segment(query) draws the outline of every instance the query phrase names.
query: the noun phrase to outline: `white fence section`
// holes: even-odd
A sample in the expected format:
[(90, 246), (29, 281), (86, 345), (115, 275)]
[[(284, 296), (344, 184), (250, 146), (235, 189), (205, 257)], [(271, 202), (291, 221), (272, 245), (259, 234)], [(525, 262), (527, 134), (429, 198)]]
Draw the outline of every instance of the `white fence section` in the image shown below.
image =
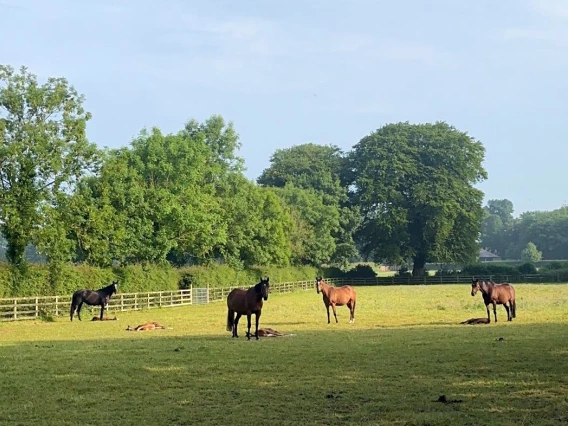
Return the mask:
[[(105, 315), (109, 315), (115, 312), (121, 312), (157, 308), (191, 305), (206, 304), (213, 302), (224, 301), (229, 293), (234, 287), (228, 288), (218, 288), (208, 287), (206, 288), (195, 288), (173, 291), (168, 291), (133, 293), (117, 293), (112, 296), (105, 311)], [(0, 321), (10, 321), (36, 319), (46, 316), (60, 317), (65, 316), (69, 317), (70, 313), (71, 295), (65, 296), (43, 296), (8, 298), (0, 298)], [(270, 284), (270, 294), (288, 293), (297, 290), (315, 290), (315, 280)], [(93, 315), (99, 316), (100, 306), (92, 307), (84, 304), (82, 308), (82, 318), (90, 320)], [(325, 280), (331, 285), (341, 280)]]

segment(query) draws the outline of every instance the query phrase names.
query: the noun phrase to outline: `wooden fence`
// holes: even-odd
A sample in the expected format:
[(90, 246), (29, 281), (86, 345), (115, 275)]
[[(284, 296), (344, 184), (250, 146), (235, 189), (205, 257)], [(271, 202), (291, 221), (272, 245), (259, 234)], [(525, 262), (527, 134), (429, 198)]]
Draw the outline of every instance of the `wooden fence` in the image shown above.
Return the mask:
[[(225, 301), (229, 292), (235, 287), (227, 288), (208, 288), (195, 288), (173, 291), (168, 291), (133, 293), (116, 293), (110, 300), (105, 314), (112, 315), (117, 312), (132, 311), (146, 309), (205, 304), (214, 302)], [(71, 295), (64, 296), (48, 296), (5, 298), (0, 299), (0, 321), (10, 321), (34, 319), (50, 316), (54, 317), (69, 316), (70, 312)], [(315, 289), (315, 280), (290, 282), (271, 284), (270, 289), (271, 294), (288, 293), (297, 290)], [(82, 320), (90, 320), (93, 315), (99, 316), (100, 307), (91, 307), (84, 304), (82, 310)], [(339, 280), (329, 280), (333, 284)]]
[[(192, 288), (183, 290), (135, 293), (119, 293), (114, 295), (109, 302), (107, 313), (111, 315), (115, 312), (122, 312), (146, 309), (205, 304), (215, 302), (224, 301), (229, 293), (233, 288)], [(9, 321), (35, 319), (45, 316), (61, 317), (69, 315), (71, 296), (47, 296), (6, 298), (0, 299), (0, 321)], [(359, 286), (410, 285), (425, 285), (471, 283), (473, 276), (454, 276), (398, 277), (387, 277), (344, 279), (325, 279), (329, 284), (336, 285), (349, 284)], [(270, 290), (271, 294), (288, 293), (295, 290), (315, 290), (315, 280), (288, 282), (272, 284)], [(475, 277), (482, 279), (494, 279), (500, 282), (506, 281), (513, 283), (536, 283), (551, 282), (540, 275), (522, 275), (524, 276)], [(90, 307), (83, 305), (83, 319), (90, 319), (93, 314), (98, 315), (100, 307)]]

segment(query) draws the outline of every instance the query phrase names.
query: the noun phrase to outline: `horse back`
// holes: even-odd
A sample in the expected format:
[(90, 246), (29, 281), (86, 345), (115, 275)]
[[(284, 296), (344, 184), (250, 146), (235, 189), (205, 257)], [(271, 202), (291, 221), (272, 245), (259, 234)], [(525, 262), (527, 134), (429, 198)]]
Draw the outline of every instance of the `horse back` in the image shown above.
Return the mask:
[(244, 310), (245, 306), (245, 301), (246, 291), (242, 289), (236, 288), (228, 293), (227, 300), (227, 305), (228, 309), (234, 310), (236, 312)]
[(340, 287), (331, 287), (329, 298), (333, 303), (340, 304), (346, 304), (350, 301), (355, 301), (356, 297), (356, 292), (350, 285), (345, 285)]

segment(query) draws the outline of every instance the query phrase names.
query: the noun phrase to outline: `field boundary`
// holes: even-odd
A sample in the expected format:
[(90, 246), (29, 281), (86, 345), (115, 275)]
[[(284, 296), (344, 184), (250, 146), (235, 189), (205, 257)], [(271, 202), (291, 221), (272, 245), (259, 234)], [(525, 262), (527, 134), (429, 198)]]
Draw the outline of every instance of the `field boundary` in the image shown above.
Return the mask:
[[(199, 305), (222, 301), (234, 287), (189, 287), (191, 288), (172, 291), (141, 292), (133, 293), (117, 293), (111, 299), (106, 311), (109, 315), (117, 312), (138, 311), (136, 310), (192, 305)], [(38, 319), (42, 317), (59, 317), (69, 315), (71, 295), (40, 296), (0, 298), (0, 322)], [(330, 284), (337, 285), (349, 284), (356, 286), (420, 285), (452, 284), (471, 283), (473, 278), (488, 279), (493, 279), (503, 282), (534, 284), (552, 282), (541, 275), (503, 276), (480, 276), (476, 277), (459, 275), (452, 276), (392, 277), (360, 278), (330, 278), (325, 280)], [(315, 280), (305, 280), (303, 281), (287, 282), (271, 284), (271, 293), (281, 294), (299, 290), (307, 291), (315, 289)], [(83, 306), (84, 319), (94, 314), (98, 315), (100, 307)]]
[[(143, 292), (131, 293), (116, 293), (110, 300), (104, 315), (112, 315), (117, 312), (137, 311), (137, 310), (206, 304), (225, 300), (230, 291), (236, 287), (224, 288), (209, 287), (201, 288), (191, 288), (172, 291)], [(45, 317), (57, 317), (68, 316), (70, 312), (71, 295), (62, 295), (60, 296), (39, 296), (4, 298), (0, 298), (0, 322), (38, 319)], [(278, 294), (287, 293), (297, 290), (315, 290), (315, 280), (305, 280), (303, 281), (287, 282), (270, 284), (270, 294)], [(84, 304), (81, 318), (91, 320), (92, 314), (99, 315), (100, 307), (91, 307)], [(343, 280), (329, 279), (328, 283), (336, 285)]]

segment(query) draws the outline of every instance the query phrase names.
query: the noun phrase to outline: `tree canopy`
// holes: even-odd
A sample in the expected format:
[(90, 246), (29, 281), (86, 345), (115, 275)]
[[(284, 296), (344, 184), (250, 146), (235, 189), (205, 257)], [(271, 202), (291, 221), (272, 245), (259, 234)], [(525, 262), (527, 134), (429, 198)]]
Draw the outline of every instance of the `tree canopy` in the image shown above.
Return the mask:
[(219, 115), (212, 115), (201, 122), (191, 117), (177, 132), (165, 133), (158, 127), (142, 128), (131, 141), (125, 141), (119, 149), (101, 149), (87, 139), (87, 125), (92, 115), (83, 108), (84, 98), (63, 78), (50, 78), (42, 84), (24, 67), (17, 72), (9, 66), (0, 66), (0, 252), (14, 265), (25, 265), (26, 258), (44, 256), (54, 267), (68, 261), (105, 267), (143, 263), (182, 265), (221, 262), (237, 269), (253, 266), (324, 265), (344, 266), (362, 257), (400, 265), (411, 259), (415, 276), (423, 274), (426, 262), (451, 263), (473, 261), (481, 244), (505, 257), (531, 260), (568, 258), (568, 206), (551, 212), (527, 212), (514, 219), (513, 204), (508, 200), (490, 200), (482, 207), (483, 194), (475, 185), (488, 177), (482, 165), (485, 151), (481, 142), (444, 122), (421, 124), (389, 123), (364, 137), (345, 153), (339, 146), (305, 143), (274, 151), (269, 165), (254, 182), (245, 176), (244, 160), (238, 154), (242, 142), (233, 124)]
[(399, 123), (386, 125), (365, 137), (355, 145), (348, 161), (353, 187), (351, 194), (353, 204), (360, 206), (363, 217), (363, 223), (358, 236), (362, 244), (362, 251), (372, 256), (375, 260), (402, 263), (409, 258), (414, 261), (413, 275), (423, 275), (426, 262), (456, 262), (469, 260), (475, 255), (482, 218), (482, 206), (483, 192), (473, 186), (488, 176), (482, 165), (484, 157), (484, 146), (466, 134), (443, 122), (432, 124), (419, 124)]

